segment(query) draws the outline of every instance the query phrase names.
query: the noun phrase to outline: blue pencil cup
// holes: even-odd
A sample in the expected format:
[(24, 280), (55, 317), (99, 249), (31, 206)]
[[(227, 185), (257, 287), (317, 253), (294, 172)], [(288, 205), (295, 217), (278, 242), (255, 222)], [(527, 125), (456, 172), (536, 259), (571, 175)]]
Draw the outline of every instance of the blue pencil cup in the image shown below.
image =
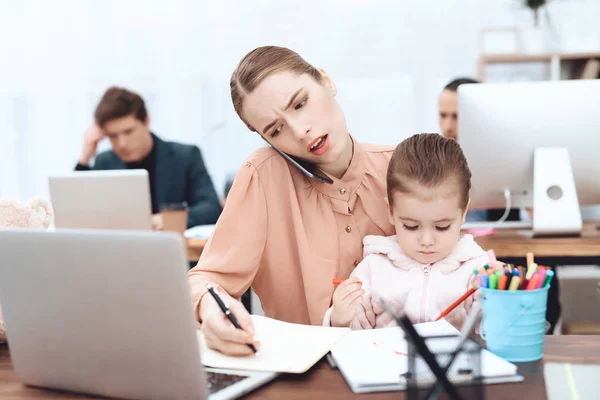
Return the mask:
[(545, 319), (547, 306), (548, 287), (535, 290), (523, 290), (511, 291), (480, 288), (481, 292), (483, 317), (480, 328), (481, 337), (486, 341), (487, 349), (505, 360), (513, 362), (528, 362), (538, 360), (543, 357), (543, 344), (547, 324)]

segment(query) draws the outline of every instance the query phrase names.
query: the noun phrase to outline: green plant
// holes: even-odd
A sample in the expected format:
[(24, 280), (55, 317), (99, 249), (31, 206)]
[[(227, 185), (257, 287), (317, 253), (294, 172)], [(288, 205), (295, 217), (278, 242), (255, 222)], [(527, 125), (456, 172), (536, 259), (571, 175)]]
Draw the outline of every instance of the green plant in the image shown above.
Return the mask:
[(541, 9), (548, 4), (550, 0), (522, 0), (525, 7), (529, 8), (533, 13), (534, 15), (534, 20), (535, 26), (539, 26), (539, 17), (540, 9)]

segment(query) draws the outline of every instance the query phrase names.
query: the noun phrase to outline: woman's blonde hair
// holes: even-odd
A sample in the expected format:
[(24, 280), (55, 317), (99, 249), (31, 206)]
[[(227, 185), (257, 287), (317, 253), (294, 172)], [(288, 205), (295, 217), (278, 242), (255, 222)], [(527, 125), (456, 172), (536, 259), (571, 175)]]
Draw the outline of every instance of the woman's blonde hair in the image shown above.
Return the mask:
[(323, 81), (323, 77), (319, 71), (305, 60), (297, 53), (285, 47), (269, 46), (263, 46), (253, 50), (242, 59), (232, 75), (230, 81), (230, 88), (232, 101), (235, 111), (251, 130), (256, 131), (242, 116), (242, 107), (245, 96), (250, 93), (267, 77), (277, 72), (286, 71), (302, 74), (306, 73), (320, 83)]

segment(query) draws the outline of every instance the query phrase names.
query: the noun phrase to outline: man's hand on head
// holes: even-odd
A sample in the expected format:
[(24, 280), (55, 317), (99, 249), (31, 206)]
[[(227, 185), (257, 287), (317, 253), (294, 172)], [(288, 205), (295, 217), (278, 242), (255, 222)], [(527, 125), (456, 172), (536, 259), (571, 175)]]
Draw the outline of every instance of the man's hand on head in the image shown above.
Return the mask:
[(79, 160), (79, 164), (84, 165), (88, 165), (90, 161), (96, 153), (98, 143), (105, 137), (103, 130), (95, 123), (88, 128), (84, 134), (84, 140), (82, 152)]

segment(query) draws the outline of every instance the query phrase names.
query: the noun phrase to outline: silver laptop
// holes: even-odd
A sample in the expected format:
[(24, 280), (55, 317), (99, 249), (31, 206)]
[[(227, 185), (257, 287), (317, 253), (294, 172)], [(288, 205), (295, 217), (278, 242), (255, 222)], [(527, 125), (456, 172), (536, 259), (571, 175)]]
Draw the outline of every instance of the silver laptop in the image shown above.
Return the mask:
[(140, 230), (152, 229), (150, 192), (148, 174), (146, 170), (112, 170), (108, 171), (75, 171), (67, 174), (48, 177), (51, 200), (54, 211), (54, 224), (56, 228), (109, 229)]
[(13, 365), (18, 378), (28, 385), (121, 398), (140, 399), (226, 399), (238, 397), (274, 378), (274, 373), (222, 370), (203, 368), (186, 274), (187, 266), (183, 241), (178, 234), (122, 231), (60, 230), (52, 232), (25, 230), (0, 230), (0, 302), (4, 314)]

